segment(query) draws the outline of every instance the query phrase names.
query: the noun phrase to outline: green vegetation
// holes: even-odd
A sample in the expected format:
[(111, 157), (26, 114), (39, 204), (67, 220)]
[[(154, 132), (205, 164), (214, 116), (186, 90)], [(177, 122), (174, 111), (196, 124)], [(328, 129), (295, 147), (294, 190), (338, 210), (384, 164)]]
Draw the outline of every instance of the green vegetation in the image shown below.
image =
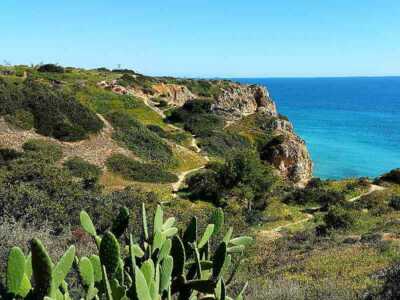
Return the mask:
[(101, 129), (103, 125), (100, 119), (92, 112), (77, 102), (72, 96), (51, 88), (44, 84), (31, 80), (27, 80), (22, 83), (16, 84), (0, 78), (0, 115), (6, 116), (14, 125), (20, 125), (22, 128), (29, 129), (33, 124), (38, 133), (65, 141), (74, 141), (84, 139), (91, 133), (96, 133)]
[(400, 184), (400, 168), (398, 169), (394, 169), (390, 171), (390, 172), (383, 175), (377, 180), (380, 182), (389, 182), (393, 183)]
[(102, 169), (97, 166), (89, 163), (79, 157), (73, 157), (64, 162), (64, 166), (70, 171), (73, 176), (82, 178), (88, 180), (92, 180), (96, 182), (97, 182), (102, 173)]
[(120, 175), (124, 178), (130, 180), (142, 182), (146, 182), (169, 183), (176, 182), (178, 179), (176, 175), (165, 170), (156, 165), (143, 163), (129, 158), (121, 154), (116, 154), (107, 159), (107, 167), (112, 171)]
[[(388, 299), (398, 292), (398, 263), (400, 259), (400, 188), (397, 168), (375, 181), (386, 189), (373, 191), (368, 178), (322, 180), (315, 178), (304, 188), (297, 188), (276, 177), (274, 170), (266, 163), (272, 151), (278, 151), (284, 138), (273, 131), (277, 118), (256, 113), (228, 123), (211, 111), (212, 102), (226, 83), (222, 81), (147, 77), (130, 70), (63, 68), (63, 72), (40, 70), (35, 66), (1, 67), (0, 84), (0, 116), (7, 121), (18, 140), (4, 141), (4, 146), (19, 149), (0, 148), (0, 293), (0, 298), (6, 298), (6, 286), (10, 294), (56, 293), (55, 299), (68, 294), (71, 299), (111, 298), (118, 299), (126, 292), (129, 299), (137, 290), (141, 296), (159, 296), (167, 300), (165, 285), (171, 287), (171, 298), (185, 299), (190, 287), (196, 289), (201, 285), (210, 296), (197, 294), (198, 298), (222, 298), (222, 278), (229, 294), (237, 295), (248, 280), (249, 284), (243, 299)], [(166, 111), (168, 121), (182, 128), (174, 128), (140, 99), (130, 95), (119, 95), (96, 85), (103, 80), (142, 90), (151, 96), (153, 83), (182, 83), (202, 99), (190, 101), (181, 108)], [(106, 162), (106, 172), (84, 160), (94, 161), (102, 167), (105, 158), (90, 157), (91, 151), (97, 143), (109, 139), (111, 135), (121, 146), (132, 151), (132, 155), (113, 155)], [(103, 124), (96, 114), (102, 114), (114, 126), (79, 144), (78, 157), (71, 157), (74, 145), (47, 138), (29, 140), (20, 148), (19, 133), (28, 134), (15, 128), (29, 129), (62, 141), (77, 141), (99, 132)], [(218, 230), (222, 214), (214, 207), (219, 205), (224, 212), (224, 223), (241, 235), (255, 235), (256, 243), (249, 244), (245, 254), (239, 242), (249, 243), (249, 238), (228, 238), (230, 230)], [(173, 185), (179, 172), (194, 171), (187, 177), (186, 186), (173, 196)], [(220, 246), (225, 239), (226, 255), (219, 282), (214, 277), (222, 264), (213, 258), (224, 252)], [(75, 248), (74, 265), (68, 268), (72, 250), (71, 245)], [(131, 252), (143, 277), (132, 267)], [(93, 217), (93, 223), (83, 214), (78, 218), (82, 208)], [(192, 133), (202, 150), (199, 154), (193, 144)], [(162, 96), (152, 95), (150, 99), (162, 104)], [(142, 203), (146, 204), (150, 219), (142, 211)], [(210, 155), (210, 162), (202, 169), (207, 162), (204, 152)], [(113, 148), (108, 153), (125, 153)], [(182, 248), (187, 260), (182, 260)], [(199, 217), (190, 222), (191, 215)], [(87, 146), (88, 153), (80, 153)], [(33, 264), (38, 272), (31, 272)], [(162, 202), (162, 211), (156, 206)]]
[(53, 64), (46, 64), (39, 66), (37, 70), (39, 71), (37, 72), (43, 72), (60, 73), (64, 73), (64, 68), (61, 66)]
[[(230, 269), (234, 257), (243, 253), (246, 247), (252, 243), (252, 238), (245, 236), (232, 238), (232, 229), (227, 231), (222, 241), (218, 243), (217, 234), (223, 230), (224, 218), (223, 210), (215, 210), (210, 221), (200, 238), (198, 238), (197, 218), (193, 218), (182, 235), (178, 235), (178, 228), (174, 226), (175, 218), (171, 217), (164, 221), (163, 210), (159, 205), (154, 215), (152, 228), (148, 226), (146, 209), (143, 203), (142, 212), (142, 232), (140, 242), (135, 241), (132, 234), (126, 234), (129, 224), (130, 212), (125, 206), (114, 219), (112, 226), (103, 235), (99, 235), (89, 215), (83, 210), (80, 215), (80, 221), (83, 228), (94, 240), (98, 248), (98, 255), (93, 254), (88, 257), (75, 257), (75, 246), (70, 246), (57, 263), (53, 264), (45, 248), (39, 239), (33, 239), (30, 244), (30, 254), (26, 256), (19, 247), (13, 247), (8, 256), (6, 280), (6, 289), (2, 294), (8, 298), (20, 298), (37, 299), (62, 297), (70, 299), (70, 289), (66, 280), (75, 260), (78, 267), (80, 282), (80, 294), (86, 299), (106, 298), (111, 299), (170, 299), (175, 296), (181, 299), (191, 299), (191, 295), (209, 294), (208, 299), (225, 299), (227, 292), (226, 285), (230, 284), (236, 272)], [(238, 298), (242, 300), (247, 284), (239, 292)], [(121, 251), (121, 245), (125, 240), (127, 251)], [(125, 234), (129, 238), (117, 240)], [(215, 244), (216, 248), (211, 252), (210, 247)]]
[(274, 176), (270, 167), (263, 164), (254, 152), (246, 151), (234, 153), (228, 158), (224, 164), (215, 164), (211, 165), (209, 170), (195, 175), (189, 178), (187, 182), (189, 192), (191, 192), (193, 198), (210, 200), (217, 205), (226, 205), (226, 203), (236, 198), (249, 212), (254, 208), (265, 208), (267, 201), (267, 196), (274, 184), (275, 180)]
[(25, 153), (35, 158), (38, 158), (50, 161), (51, 162), (56, 162), (61, 159), (63, 154), (61, 146), (55, 143), (44, 140), (36, 139), (32, 139), (23, 144), (22, 148), (25, 150)]
[(112, 137), (122, 143), (140, 157), (148, 161), (159, 163), (165, 165), (172, 165), (176, 163), (170, 146), (157, 135), (148, 129), (134, 118), (129, 115), (122, 112), (112, 112), (106, 115), (107, 119), (109, 120), (116, 130)]

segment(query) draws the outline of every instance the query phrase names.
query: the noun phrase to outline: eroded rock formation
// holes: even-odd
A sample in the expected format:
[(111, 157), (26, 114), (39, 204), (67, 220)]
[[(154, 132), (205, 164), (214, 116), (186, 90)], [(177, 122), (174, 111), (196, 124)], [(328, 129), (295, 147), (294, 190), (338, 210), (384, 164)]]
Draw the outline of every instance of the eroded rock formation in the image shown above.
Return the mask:
[(239, 119), (244, 116), (252, 114), (258, 111), (261, 111), (271, 116), (276, 116), (277, 112), (275, 104), (270, 98), (267, 89), (263, 87), (255, 85), (249, 85), (234, 83), (233, 82), (228, 84), (223, 85), (219, 94), (216, 98), (214, 103), (211, 109), (217, 114), (222, 115), (227, 119)]
[(186, 101), (191, 100), (196, 98), (195, 96), (186, 86), (182, 85), (175, 84), (157, 83), (152, 86), (152, 87), (155, 92), (157, 96), (161, 96), (168, 102), (176, 106), (182, 106)]

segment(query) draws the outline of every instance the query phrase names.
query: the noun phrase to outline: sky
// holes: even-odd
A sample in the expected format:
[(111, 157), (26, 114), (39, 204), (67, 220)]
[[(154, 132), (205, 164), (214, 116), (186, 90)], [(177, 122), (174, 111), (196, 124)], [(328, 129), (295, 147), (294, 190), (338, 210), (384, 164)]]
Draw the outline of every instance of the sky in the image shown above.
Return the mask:
[(400, 0), (394, 0), (246, 0), (157, 1), (153, 0), (137, 1), (70, 0), (46, 1), (0, 0), (0, 63), (23, 64), (56, 63), (63, 65), (90, 68), (103, 66), (110, 68), (130, 68), (149, 75), (167, 75), (193, 77), (315, 77), (338, 76), (400, 76)]

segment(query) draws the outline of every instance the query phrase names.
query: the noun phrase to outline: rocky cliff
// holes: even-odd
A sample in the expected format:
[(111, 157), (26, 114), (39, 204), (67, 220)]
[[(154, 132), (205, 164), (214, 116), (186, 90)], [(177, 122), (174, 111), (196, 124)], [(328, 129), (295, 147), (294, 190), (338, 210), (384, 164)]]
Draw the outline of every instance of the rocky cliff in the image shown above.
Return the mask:
[(274, 136), (282, 136), (282, 142), (271, 149), (267, 160), (278, 170), (283, 177), (289, 180), (298, 186), (305, 186), (312, 177), (312, 170), (313, 166), (311, 158), (305, 143), (293, 130), (293, 125), (287, 120), (278, 117), (277, 108), (268, 91), (265, 87), (254, 85), (248, 85), (233, 83), (225, 84), (212, 107), (212, 109), (216, 114), (223, 115), (225, 119), (232, 121), (237, 120), (245, 116), (258, 113), (273, 120), (265, 130), (271, 131)]
[(268, 91), (263, 87), (255, 85), (248, 85), (233, 83), (225, 84), (220, 88), (220, 92), (216, 98), (212, 108), (213, 111), (217, 114), (223, 115), (227, 119), (236, 120), (234, 119), (239, 119), (244, 116), (252, 114), (258, 111), (261, 111), (272, 116), (276, 116), (277, 114), (275, 103), (270, 99)]
[(162, 97), (168, 102), (173, 105), (178, 106), (182, 106), (186, 101), (191, 100), (195, 98), (195, 96), (187, 87), (183, 85), (163, 83), (157, 83), (152, 86), (152, 87), (155, 92), (157, 96), (161, 96)]
[(280, 173), (283, 177), (289, 180), (298, 186), (304, 187), (312, 177), (313, 164), (309, 153), (305, 143), (302, 139), (293, 132), (293, 127), (290, 122), (283, 120), (279, 120), (273, 123), (274, 129), (274, 134), (282, 136), (282, 142), (271, 149), (269, 155), (269, 161)]

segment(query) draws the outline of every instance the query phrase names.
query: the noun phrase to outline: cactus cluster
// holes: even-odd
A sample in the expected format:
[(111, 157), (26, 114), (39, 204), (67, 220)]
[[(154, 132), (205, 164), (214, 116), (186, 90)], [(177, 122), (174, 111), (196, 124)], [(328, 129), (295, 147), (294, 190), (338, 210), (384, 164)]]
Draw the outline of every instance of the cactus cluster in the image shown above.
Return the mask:
[[(232, 229), (228, 229), (219, 245), (216, 241), (217, 235), (223, 230), (224, 216), (222, 209), (218, 209), (212, 214), (210, 223), (200, 235), (195, 216), (184, 230), (178, 231), (173, 217), (164, 220), (163, 210), (160, 205), (156, 208), (152, 226), (149, 226), (146, 209), (143, 204), (142, 209), (142, 230), (139, 239), (135, 240), (132, 235), (127, 232), (130, 216), (127, 208), (122, 208), (113, 223), (110, 230), (101, 235), (98, 234), (89, 215), (82, 210), (80, 217), (82, 227), (95, 240), (99, 254), (79, 258), (75, 256), (75, 248), (71, 246), (56, 265), (53, 264), (41, 242), (35, 239), (31, 243), (31, 253), (26, 257), (19, 247), (12, 248), (9, 255), (7, 273), (7, 289), (9, 298), (50, 299), (70, 299), (65, 279), (72, 267), (76, 268), (84, 290), (82, 294), (85, 300), (97, 299), (120, 300), (132, 299), (137, 300), (186, 299), (190, 300), (233, 299), (227, 296), (227, 288), (233, 279), (237, 266), (232, 267), (232, 256), (243, 252), (252, 239), (248, 237), (232, 238)], [(245, 286), (235, 299), (243, 299)]]
[(58, 263), (54, 264), (51, 260), (43, 244), (37, 239), (32, 239), (30, 246), (31, 252), (26, 257), (20, 247), (13, 247), (10, 251), (7, 264), (7, 279), (6, 277), (7, 293), (6, 298), (14, 299), (14, 298), (39, 299), (49, 298), (50, 299), (70, 299), (67, 285), (65, 279), (72, 267), (75, 256), (75, 247), (71, 246), (60, 259)]

